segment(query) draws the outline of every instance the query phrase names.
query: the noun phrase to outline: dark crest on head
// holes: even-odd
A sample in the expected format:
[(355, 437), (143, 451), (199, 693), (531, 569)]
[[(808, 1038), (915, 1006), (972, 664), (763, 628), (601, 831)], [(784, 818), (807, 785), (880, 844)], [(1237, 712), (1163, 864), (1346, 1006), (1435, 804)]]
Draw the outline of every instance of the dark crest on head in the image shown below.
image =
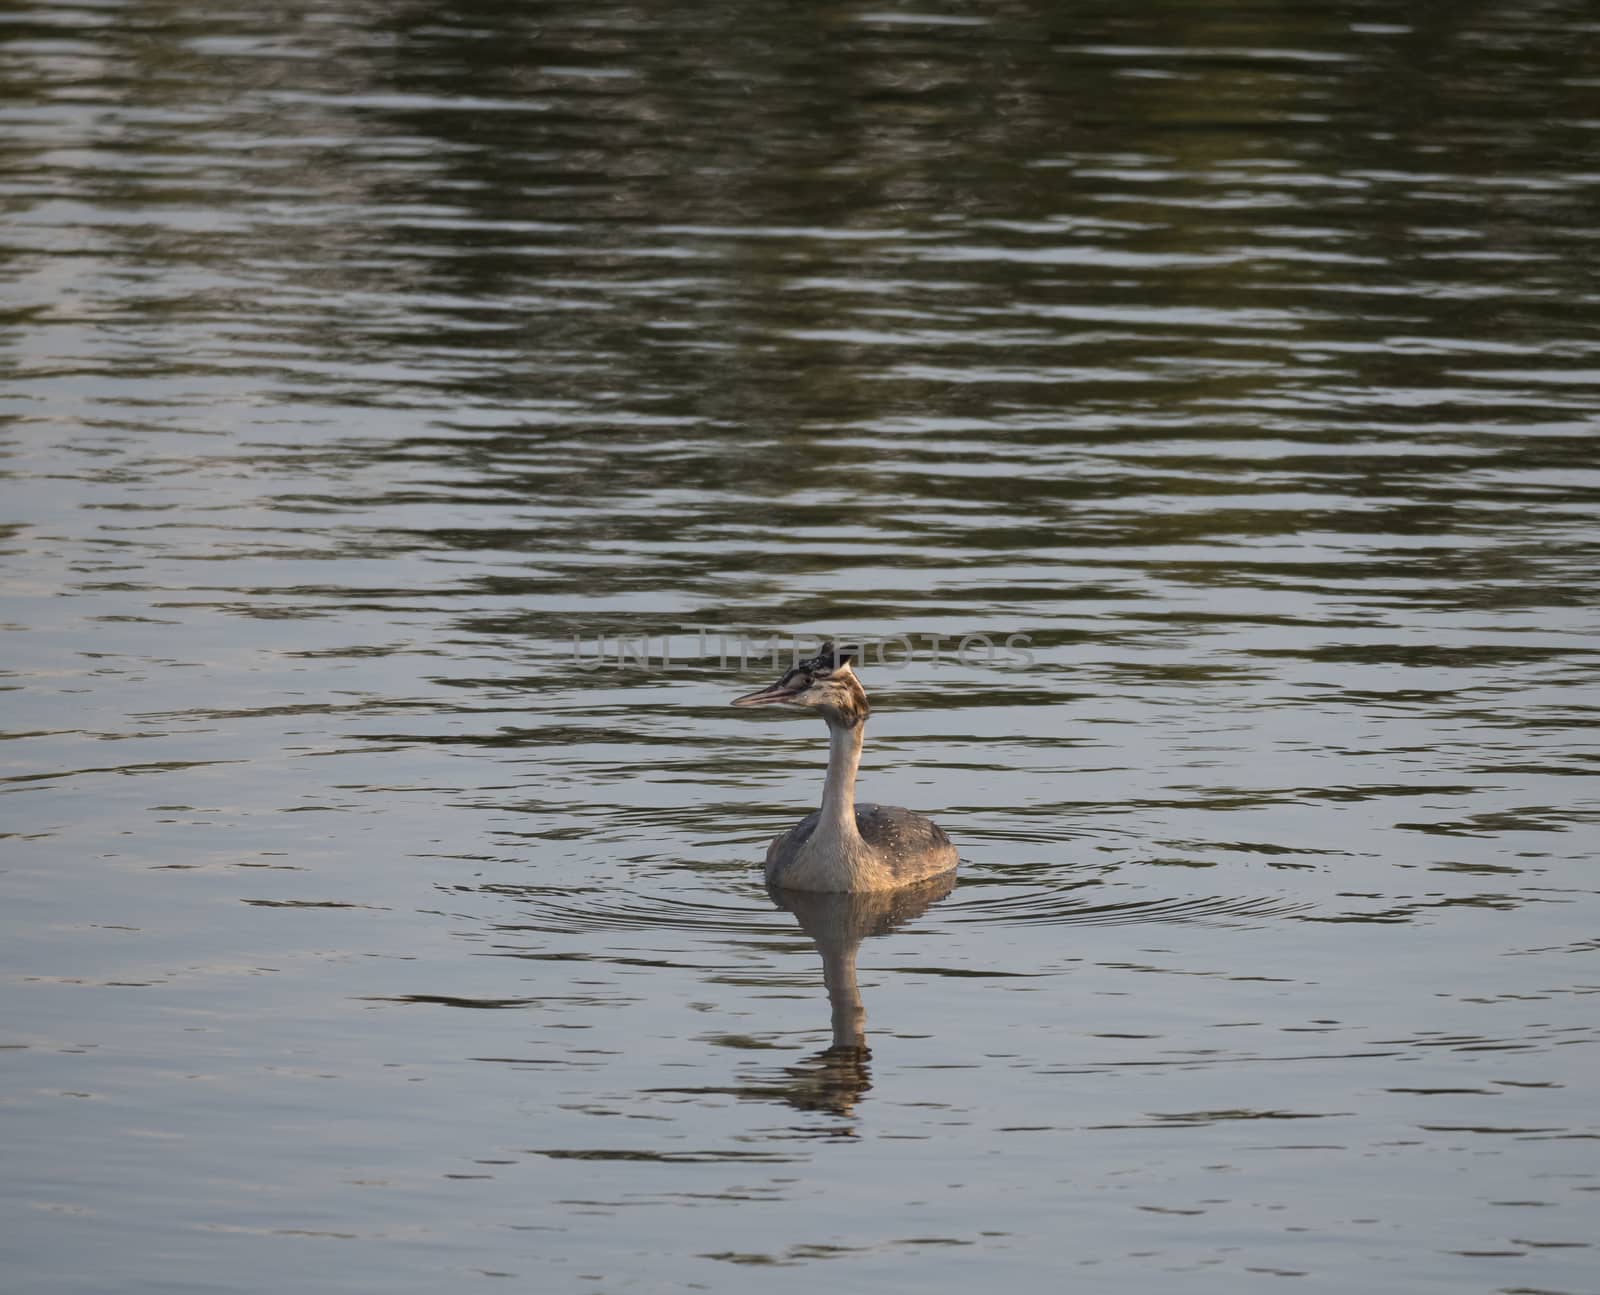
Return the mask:
[(826, 676), (839, 667), (849, 665), (859, 653), (859, 649), (853, 646), (836, 645), (831, 641), (826, 641), (821, 647), (815, 657), (800, 663), (799, 667), (814, 676)]
[(858, 725), (870, 712), (864, 691), (849, 666), (860, 650), (851, 646), (838, 646), (828, 640), (816, 655), (793, 666), (776, 683), (734, 700), (733, 704), (742, 708), (780, 704), (809, 706), (821, 712), (830, 724)]

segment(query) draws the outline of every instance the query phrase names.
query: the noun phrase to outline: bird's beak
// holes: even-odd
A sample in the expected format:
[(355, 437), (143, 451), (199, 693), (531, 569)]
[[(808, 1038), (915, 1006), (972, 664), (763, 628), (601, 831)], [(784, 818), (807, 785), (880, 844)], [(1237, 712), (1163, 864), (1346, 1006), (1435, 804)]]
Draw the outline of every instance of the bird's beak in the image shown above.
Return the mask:
[(737, 707), (753, 707), (786, 702), (798, 695), (803, 689), (791, 687), (786, 680), (781, 680), (765, 688), (737, 698), (731, 704)]

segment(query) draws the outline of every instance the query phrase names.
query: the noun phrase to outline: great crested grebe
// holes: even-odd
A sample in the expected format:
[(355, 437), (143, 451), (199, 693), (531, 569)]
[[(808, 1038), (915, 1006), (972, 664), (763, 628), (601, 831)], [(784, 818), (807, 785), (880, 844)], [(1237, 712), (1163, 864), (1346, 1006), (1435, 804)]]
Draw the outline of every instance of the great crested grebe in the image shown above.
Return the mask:
[(879, 891), (892, 889), (955, 870), (959, 854), (945, 833), (929, 819), (899, 807), (854, 803), (854, 788), (869, 708), (865, 694), (850, 665), (856, 651), (827, 644), (812, 658), (787, 671), (778, 682), (732, 702), (741, 708), (783, 703), (818, 710), (830, 730), (830, 753), (821, 807), (771, 843), (765, 858), (768, 884), (785, 889), (837, 892)]

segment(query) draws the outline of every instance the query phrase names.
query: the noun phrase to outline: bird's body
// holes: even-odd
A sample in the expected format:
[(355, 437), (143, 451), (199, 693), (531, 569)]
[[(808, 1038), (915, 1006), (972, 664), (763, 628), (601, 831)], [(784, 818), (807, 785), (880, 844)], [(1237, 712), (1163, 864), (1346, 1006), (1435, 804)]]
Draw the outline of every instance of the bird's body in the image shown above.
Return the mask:
[(735, 704), (749, 706), (782, 702), (819, 709), (830, 730), (830, 756), (821, 807), (771, 843), (765, 858), (768, 885), (807, 891), (854, 892), (890, 890), (955, 870), (960, 856), (946, 834), (930, 820), (901, 807), (854, 803), (854, 788), (869, 706), (846, 656), (837, 659), (830, 644), (816, 658), (788, 672), (777, 684), (739, 699)]
[(821, 809), (812, 812), (787, 832), (775, 839), (767, 850), (765, 869), (768, 883), (788, 889), (835, 891), (872, 891), (896, 888), (955, 870), (960, 856), (948, 836), (932, 820), (900, 807), (864, 803), (854, 808), (856, 832), (864, 849), (836, 847), (816, 835), (824, 814)]

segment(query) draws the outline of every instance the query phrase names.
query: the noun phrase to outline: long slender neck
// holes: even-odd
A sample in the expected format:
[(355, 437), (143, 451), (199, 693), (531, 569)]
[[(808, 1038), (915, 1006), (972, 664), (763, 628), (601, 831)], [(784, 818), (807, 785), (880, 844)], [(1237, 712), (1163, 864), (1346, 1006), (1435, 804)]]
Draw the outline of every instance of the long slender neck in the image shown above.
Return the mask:
[(858, 838), (854, 808), (855, 782), (863, 744), (864, 721), (844, 728), (829, 721), (830, 753), (822, 801), (819, 828), (831, 830), (846, 838)]

